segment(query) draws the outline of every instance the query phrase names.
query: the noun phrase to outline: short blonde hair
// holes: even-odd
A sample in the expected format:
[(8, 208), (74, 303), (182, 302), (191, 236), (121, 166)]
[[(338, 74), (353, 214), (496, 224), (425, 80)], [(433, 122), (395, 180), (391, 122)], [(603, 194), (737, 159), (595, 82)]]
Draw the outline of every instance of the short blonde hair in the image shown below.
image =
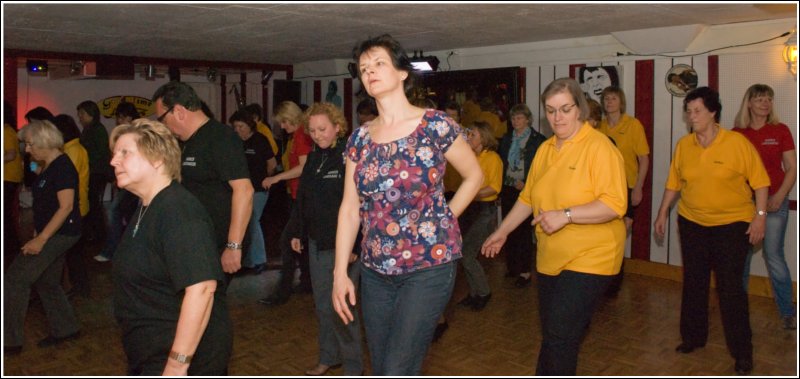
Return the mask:
[(37, 148), (62, 150), (64, 143), (62, 134), (52, 122), (45, 120), (35, 120), (22, 128), (19, 133), (19, 137), (27, 143)]
[(161, 160), (164, 165), (166, 173), (171, 179), (181, 181), (181, 151), (178, 145), (177, 139), (165, 125), (156, 121), (144, 118), (135, 119), (131, 124), (122, 124), (118, 126), (112, 131), (111, 138), (112, 149), (120, 137), (126, 134), (134, 134), (137, 147), (143, 156), (151, 163)]
[(274, 112), (274, 116), (275, 120), (279, 123), (283, 122), (287, 122), (293, 125), (297, 126), (302, 124), (303, 120), (303, 113), (298, 105), (291, 101), (285, 101), (280, 103), (277, 107)]
[(333, 125), (339, 125), (339, 129), (337, 136), (341, 138), (347, 135), (349, 130), (347, 121), (344, 116), (343, 112), (333, 104), (325, 102), (313, 103), (305, 112), (302, 120), (305, 125), (306, 132), (309, 132), (309, 120), (311, 116), (318, 115), (326, 115)]
[[(741, 128), (748, 128), (751, 122), (752, 118), (749, 106), (749, 101), (755, 98), (763, 96), (774, 100), (774, 90), (769, 86), (765, 84), (754, 84), (748, 88), (743, 97), (740, 108), (735, 117), (734, 126)], [(775, 112), (774, 106), (771, 106), (769, 114), (766, 121), (767, 124), (776, 124), (781, 123)]]

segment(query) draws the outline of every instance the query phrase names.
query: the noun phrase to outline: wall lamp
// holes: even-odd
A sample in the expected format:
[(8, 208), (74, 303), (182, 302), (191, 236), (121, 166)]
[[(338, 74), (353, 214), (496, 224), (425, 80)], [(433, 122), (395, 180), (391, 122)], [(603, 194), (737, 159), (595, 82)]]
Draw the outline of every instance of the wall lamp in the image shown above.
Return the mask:
[(788, 69), (796, 79), (797, 77), (797, 58), (798, 52), (797, 39), (797, 35), (796, 31), (792, 31), (792, 33), (785, 43), (782, 54), (783, 59), (786, 64)]

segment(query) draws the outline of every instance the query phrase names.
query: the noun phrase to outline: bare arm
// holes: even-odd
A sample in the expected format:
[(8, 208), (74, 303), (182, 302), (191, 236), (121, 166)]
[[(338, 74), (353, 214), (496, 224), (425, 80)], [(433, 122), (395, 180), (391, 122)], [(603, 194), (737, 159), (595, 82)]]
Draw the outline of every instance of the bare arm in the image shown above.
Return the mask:
[(61, 227), (67, 219), (72, 211), (74, 206), (74, 189), (64, 189), (57, 192), (57, 196), (59, 207), (44, 228), (32, 239), (25, 244), (22, 248), (22, 253), (28, 255), (34, 255), (39, 254), (46, 243)]
[(448, 204), (455, 217), (460, 216), (474, 198), (483, 183), (483, 175), (474, 153), (469, 146), (460, 135), (459, 135), (445, 154), (445, 158), (458, 172), (462, 178), (462, 182), (452, 199)]
[(783, 201), (787, 196), (789, 192), (794, 185), (797, 177), (796, 166), (797, 159), (796, 154), (796, 150), (784, 151), (782, 157), (782, 161), (785, 174), (783, 182), (776, 192), (768, 198), (767, 211), (777, 211)]
[(632, 190), (631, 197), (632, 198), (628, 200), (631, 201), (632, 205), (636, 206), (640, 204), (642, 200), (643, 195), (642, 193), (643, 187), (649, 167), (649, 155), (641, 155), (637, 156), (638, 162), (638, 174), (637, 181)]
[[(217, 285), (216, 280), (207, 280), (185, 288), (185, 292), (182, 303), (175, 336), (171, 350), (180, 354), (189, 355), (194, 355), (207, 326), (213, 305), (214, 295)], [(168, 359), (162, 375), (169, 376), (186, 376), (190, 363), (183, 364), (173, 359)]]
[[(756, 214), (750, 224), (746, 233), (750, 236), (749, 241), (754, 245), (759, 243), (764, 237), (766, 225), (766, 215), (760, 215)], [(767, 205), (768, 191), (769, 187), (762, 187), (754, 190), (755, 196), (755, 202), (756, 210), (765, 210)]]
[[(254, 191), (250, 179), (246, 178), (231, 180), (228, 182), (232, 189), (231, 221), (228, 234), (228, 241), (233, 242), (242, 243), (252, 212), (252, 204)], [(241, 268), (241, 257), (242, 253), (241, 249), (232, 249), (226, 248), (223, 252), (221, 259), (223, 271), (227, 273), (234, 273)]]
[(269, 176), (273, 175), (277, 166), (277, 164), (276, 159), (273, 157), (267, 160), (267, 176)]
[(673, 190), (665, 189), (656, 219), (654, 223), (654, 234), (657, 240), (663, 240), (666, 230), (666, 223), (670, 208), (679, 195), (679, 192)]
[(299, 164), (292, 168), (277, 175), (265, 178), (262, 184), (265, 188), (270, 188), (274, 184), (282, 180), (287, 180), (297, 178), (302, 174), (303, 168), (305, 164), (307, 159), (307, 155), (298, 156)]
[(582, 205), (571, 207), (571, 216), (567, 217), (565, 210), (555, 210), (543, 211), (534, 217), (533, 224), (540, 224), (544, 232), (548, 234), (555, 233), (571, 222), (577, 224), (599, 224), (607, 222), (620, 217), (613, 209), (598, 199)]
[(347, 157), (345, 172), (345, 183), (343, 197), (339, 211), (336, 238), (335, 261), (332, 296), (333, 306), (339, 316), (346, 325), (354, 319), (348, 303), (354, 307), (356, 303), (355, 288), (347, 273), (348, 264), (359, 227), (359, 214), (360, 200), (357, 193), (354, 177), (356, 163)]

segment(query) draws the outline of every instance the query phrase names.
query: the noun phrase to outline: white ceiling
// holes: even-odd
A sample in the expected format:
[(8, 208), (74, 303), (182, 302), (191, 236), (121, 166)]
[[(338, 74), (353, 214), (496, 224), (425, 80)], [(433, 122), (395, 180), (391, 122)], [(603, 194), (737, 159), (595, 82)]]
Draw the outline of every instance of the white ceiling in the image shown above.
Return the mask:
[(604, 35), (612, 32), (692, 24), (712, 25), (797, 17), (796, 4), (732, 4), (714, 3), (696, 4), (664, 3), (642, 4), (545, 4), (539, 3), (471, 4), (384, 4), (325, 4), (233, 3), (161, 4), (32, 4), (3, 2), (3, 36), (5, 48), (44, 51), (198, 60), (283, 64), (339, 58), (348, 59), (355, 43), (369, 36), (389, 33), (399, 40), (409, 52), (415, 50), (432, 51)]

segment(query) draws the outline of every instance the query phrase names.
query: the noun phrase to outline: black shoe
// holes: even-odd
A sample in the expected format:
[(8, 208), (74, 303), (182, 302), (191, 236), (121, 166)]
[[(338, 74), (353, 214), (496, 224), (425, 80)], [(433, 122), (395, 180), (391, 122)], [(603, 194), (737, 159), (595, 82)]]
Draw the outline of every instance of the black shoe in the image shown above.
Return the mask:
[(449, 324), (446, 320), (442, 323), (438, 323), (436, 327), (432, 342), (435, 342), (439, 340), (447, 329), (449, 328)]
[(675, 348), (675, 351), (678, 352), (686, 354), (690, 353), (696, 349), (697, 348), (705, 346), (703, 345), (694, 345), (689, 343), (683, 342)]
[(22, 350), (22, 346), (4, 346), (4, 356), (15, 356), (20, 354)]
[(738, 375), (746, 375), (750, 373), (753, 369), (753, 365), (752, 358), (742, 358), (736, 360), (734, 366), (735, 370)]
[(268, 297), (258, 300), (258, 303), (268, 306), (276, 306), (284, 304), (288, 302), (289, 296), (275, 295), (273, 295)]
[(74, 340), (80, 337), (80, 331), (71, 334), (63, 337), (56, 337), (49, 335), (37, 343), (37, 346), (41, 348), (47, 347), (59, 344), (67, 341)]
[(524, 288), (530, 286), (532, 281), (531, 277), (526, 278), (522, 276), (519, 276), (515, 282), (515, 286), (518, 288)]
[(469, 307), (472, 307), (474, 302), (474, 297), (470, 295), (469, 295), (457, 303), (457, 305)]
[(492, 295), (490, 293), (484, 296), (477, 296), (473, 297), (473, 302), (471, 307), (473, 311), (479, 311), (485, 308)]

